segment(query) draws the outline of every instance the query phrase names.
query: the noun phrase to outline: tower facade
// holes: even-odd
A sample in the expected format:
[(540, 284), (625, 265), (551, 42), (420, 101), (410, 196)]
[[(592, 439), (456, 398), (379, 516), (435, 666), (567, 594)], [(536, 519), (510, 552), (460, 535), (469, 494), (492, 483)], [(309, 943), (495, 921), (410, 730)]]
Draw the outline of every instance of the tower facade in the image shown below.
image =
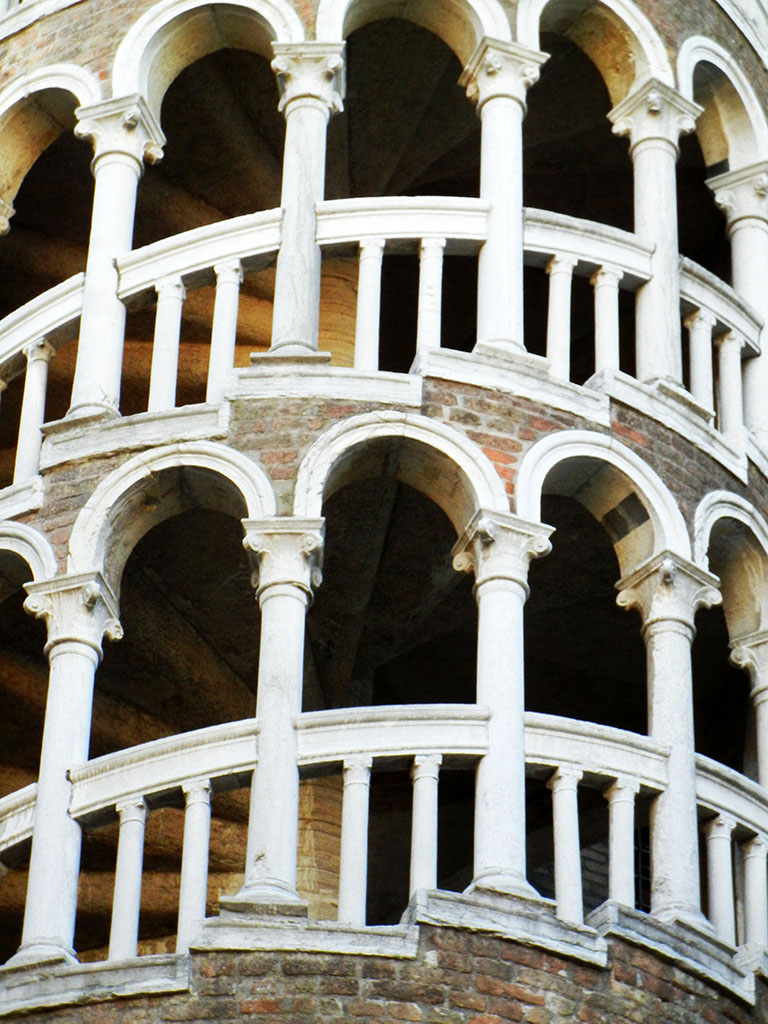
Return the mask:
[(0, 678), (0, 1017), (36, 1021), (357, 1020), (461, 1024), (768, 1020), (768, 10), (760, 0), (419, 0), (406, 4), (359, 0), (7, 0), (0, 21)]

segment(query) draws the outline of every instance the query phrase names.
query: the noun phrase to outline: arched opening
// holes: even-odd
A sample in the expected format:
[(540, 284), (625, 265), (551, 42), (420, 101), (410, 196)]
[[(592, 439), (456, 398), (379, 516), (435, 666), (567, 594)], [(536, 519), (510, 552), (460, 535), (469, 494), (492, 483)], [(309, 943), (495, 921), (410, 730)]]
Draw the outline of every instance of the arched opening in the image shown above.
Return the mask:
[[(85, 269), (92, 208), (93, 181), (89, 166), (93, 153), (89, 143), (77, 140), (72, 131), (75, 122), (74, 111), (81, 100), (66, 89), (50, 87), (42, 89), (16, 104), (3, 118), (0, 130), (0, 152), (4, 169), (0, 184), (0, 197), (14, 206), (9, 233), (0, 239), (0, 271), (3, 275), (0, 296), (0, 319), (33, 298)], [(25, 358), (19, 352), (0, 368), (0, 376), (8, 385), (3, 392), (0, 420), (0, 487), (12, 483), (24, 383)], [(50, 365), (46, 399), (46, 420), (62, 419), (68, 408), (77, 350), (78, 320), (58, 329), (48, 340), (57, 351)]]
[[(48, 680), (48, 664), (43, 651), (47, 639), (45, 625), (24, 613), (23, 605), (26, 595), (22, 584), (31, 581), (33, 575), (29, 564), (18, 554), (0, 548), (0, 697), (4, 709), (0, 725), (0, 800), (36, 782), (38, 776)], [(30, 844), (28, 839), (1, 850), (0, 857), (0, 964), (9, 959), (20, 945), (26, 894)]]
[[(480, 127), (474, 108), (457, 84), (462, 71), (461, 61), (437, 34), (409, 21), (389, 17), (357, 27), (346, 40), (347, 92), (344, 111), (330, 120), (328, 133), (326, 199), (384, 196), (478, 196)], [(388, 245), (383, 259), (379, 359), (380, 369), (407, 372), (414, 358), (418, 301), (418, 240)], [(320, 347), (332, 351), (334, 363), (353, 365), (357, 268), (357, 246), (327, 254), (323, 266), (323, 284), (320, 323)], [(441, 347), (470, 352), (475, 340), (477, 257), (451, 253), (444, 259), (441, 328)]]
[[(327, 480), (323, 510), (326, 532), (323, 580), (307, 618), (304, 710), (349, 707), (475, 703), (477, 612), (472, 593), (472, 577), (453, 570), (451, 552), (457, 537), (456, 527), (436, 500), (443, 504), (452, 487), (436, 493), (445, 483), (445, 474), (437, 471), (438, 456), (424, 446), (389, 437), (358, 446), (339, 460)], [(407, 905), (411, 800), (410, 762), (373, 765), (370, 802), (367, 923), (396, 923)], [(438, 887), (461, 890), (472, 880), (473, 772), (447, 763), (440, 772), (438, 821)], [(453, 476), (461, 487), (460, 473), (454, 465)]]

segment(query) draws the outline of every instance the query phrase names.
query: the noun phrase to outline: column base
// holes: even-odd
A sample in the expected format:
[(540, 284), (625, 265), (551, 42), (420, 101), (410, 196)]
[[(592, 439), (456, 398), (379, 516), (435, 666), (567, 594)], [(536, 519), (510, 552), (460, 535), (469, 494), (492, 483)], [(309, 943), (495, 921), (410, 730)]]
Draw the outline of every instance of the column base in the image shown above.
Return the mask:
[(251, 353), (251, 365), (262, 360), (273, 360), (278, 357), (296, 359), (321, 360), (329, 363), (332, 355), (328, 352), (320, 352), (305, 342), (297, 340), (282, 342), (272, 346), (267, 352)]
[(119, 418), (121, 414), (115, 406), (107, 403), (84, 403), (72, 406), (65, 415), (65, 420), (60, 422), (82, 421), (95, 422), (112, 419)]
[(221, 897), (219, 903), (222, 918), (234, 915), (248, 915), (252, 917), (283, 917), (299, 919), (306, 919), (308, 915), (308, 903), (292, 887), (277, 879), (262, 879), (244, 886), (234, 895)]
[(474, 893), (483, 894), (495, 894), (540, 900), (542, 898), (532, 885), (522, 876), (501, 870), (492, 869), (475, 877), (462, 894), (468, 896)]
[(5, 971), (25, 968), (38, 965), (68, 964), (72, 965), (80, 963), (72, 947), (66, 947), (52, 940), (41, 940), (21, 945), (17, 951), (4, 965), (0, 966), (0, 971)]

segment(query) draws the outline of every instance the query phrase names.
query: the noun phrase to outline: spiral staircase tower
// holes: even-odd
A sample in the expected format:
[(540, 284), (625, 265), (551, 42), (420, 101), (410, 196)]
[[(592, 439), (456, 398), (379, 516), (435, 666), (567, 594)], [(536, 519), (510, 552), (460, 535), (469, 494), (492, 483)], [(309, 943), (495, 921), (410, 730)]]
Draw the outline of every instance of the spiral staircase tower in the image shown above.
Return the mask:
[(446, 1024), (768, 1021), (768, 6), (764, 0), (412, 0), (2, 0), (0, 39), (0, 1019), (33, 1021), (419, 1021)]

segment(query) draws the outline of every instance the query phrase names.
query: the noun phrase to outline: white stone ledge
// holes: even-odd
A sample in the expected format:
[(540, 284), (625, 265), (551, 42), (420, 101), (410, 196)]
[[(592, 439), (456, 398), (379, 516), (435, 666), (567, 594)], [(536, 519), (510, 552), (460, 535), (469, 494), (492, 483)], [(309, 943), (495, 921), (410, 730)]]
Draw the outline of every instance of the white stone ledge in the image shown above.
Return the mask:
[(548, 373), (549, 365), (546, 359), (526, 353), (503, 355), (486, 350), (467, 353), (444, 349), (427, 349), (417, 354), (411, 372), (422, 376), (469, 384), (480, 388), (506, 392), (546, 407), (567, 412), (603, 426), (610, 425), (610, 405), (608, 399), (578, 385), (557, 380)]
[(585, 387), (605, 395), (616, 401), (632, 408), (676, 432), (694, 446), (712, 457), (742, 482), (747, 483), (747, 461), (744, 447), (732, 444), (718, 431), (707, 422), (707, 412), (700, 409), (682, 388), (671, 388), (664, 380), (655, 385), (642, 383), (623, 373), (603, 371), (594, 375), (586, 382)]
[(638, 946), (698, 977), (730, 992), (746, 1002), (754, 1005), (755, 999), (754, 975), (742, 969), (735, 960), (735, 950), (717, 938), (685, 924), (676, 922), (662, 922), (650, 915), (607, 901), (587, 916), (587, 921), (603, 935), (618, 938), (632, 945)]
[(738, 772), (698, 753), (696, 757), (697, 774), (696, 779), (697, 801), (701, 808), (712, 811), (714, 815), (721, 814), (735, 818), (738, 823), (760, 835), (763, 839), (768, 839), (768, 792), (756, 782)]
[(258, 728), (255, 719), (245, 719), (152, 741), (89, 761), (70, 770), (72, 789), (70, 811), (71, 817), (82, 818), (112, 806), (127, 796), (158, 794), (177, 788), (184, 782), (200, 777), (213, 778), (231, 775), (238, 779), (253, 770), (257, 757), (257, 740)]
[(644, 735), (593, 723), (527, 711), (525, 715), (525, 736), (526, 764), (554, 769), (561, 764), (573, 764), (582, 768), (586, 776), (592, 775), (604, 779), (626, 777), (635, 779), (650, 790), (662, 791), (667, 783), (667, 752), (665, 748)]
[(32, 479), (21, 483), (11, 485), (0, 492), (0, 520), (9, 520), (28, 512), (37, 510), (43, 507), (44, 487), (42, 477), (37, 476)]
[(167, 994), (187, 991), (189, 987), (189, 958), (185, 955), (162, 954), (142, 957), (123, 961), (76, 965), (32, 965), (21, 967), (0, 969), (0, 1016), (34, 1010), (107, 1001), (130, 996)]
[(392, 705), (394, 706), (312, 712), (303, 714), (296, 720), (299, 764), (304, 767), (316, 764), (340, 763), (346, 757), (361, 754), (373, 757), (381, 761), (410, 758), (417, 754), (443, 754), (446, 763), (460, 759), (476, 759), (487, 752), (488, 739), (487, 735), (488, 709), (474, 705)]
[(198, 404), (156, 413), (143, 413), (105, 420), (100, 418), (90, 420), (64, 419), (46, 424), (43, 429), (44, 437), (40, 463), (41, 471), (77, 459), (160, 446), (185, 441), (224, 438), (228, 432), (230, 408), (228, 402), (218, 406)]
[(415, 959), (418, 947), (418, 929), (412, 925), (378, 926), (358, 928), (334, 922), (294, 921), (287, 923), (228, 912), (225, 916), (206, 919), (200, 934), (192, 943), (192, 949), (209, 950), (281, 950), (290, 952), (344, 954)]
[(21, 789), (9, 794), (0, 800), (0, 853), (9, 850), (23, 841), (30, 839), (33, 831), (37, 790), (37, 784), (33, 783)]
[(234, 370), (229, 376), (226, 397), (231, 400), (244, 399), (297, 398), (333, 399), (420, 408), (422, 399), (422, 380), (414, 375), (380, 371), (362, 372), (351, 368), (330, 366), (327, 361), (316, 357), (307, 361), (265, 355), (254, 356), (254, 364), (248, 368)]
[(84, 0), (27, 0), (0, 16), (0, 39), (6, 38), (20, 31), (44, 17), (82, 2)]
[(567, 924), (555, 917), (554, 902), (540, 897), (529, 899), (488, 891), (477, 890), (470, 895), (439, 891), (416, 892), (409, 906), (407, 917), (416, 923), (478, 931), (550, 951), (562, 956), (602, 967), (607, 965), (607, 944), (593, 927)]
[(84, 276), (82, 271), (32, 299), (0, 320), (0, 376), (6, 382), (25, 370), (26, 361), (22, 353), (23, 347), (30, 342), (47, 335), (80, 317)]

